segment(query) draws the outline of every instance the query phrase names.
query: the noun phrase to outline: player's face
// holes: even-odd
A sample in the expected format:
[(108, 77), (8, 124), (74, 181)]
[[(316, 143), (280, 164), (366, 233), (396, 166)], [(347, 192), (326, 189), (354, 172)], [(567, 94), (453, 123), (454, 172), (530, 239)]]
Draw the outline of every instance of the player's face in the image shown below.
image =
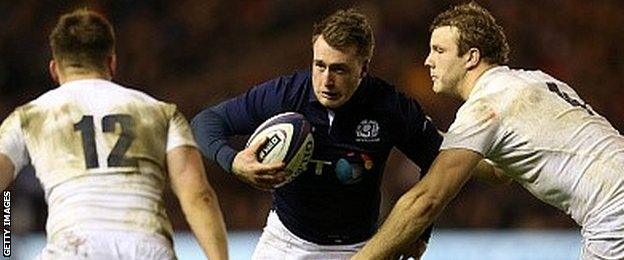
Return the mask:
[(433, 92), (454, 95), (458, 95), (458, 88), (467, 73), (465, 55), (458, 56), (458, 45), (459, 33), (456, 27), (444, 26), (433, 30), (430, 41), (430, 51), (425, 61), (425, 66), (429, 67), (430, 71), (430, 75), (433, 82)]
[(332, 109), (338, 108), (349, 100), (358, 87), (366, 72), (366, 62), (361, 61), (356, 54), (356, 47), (354, 46), (343, 50), (339, 50), (332, 47), (326, 42), (322, 36), (319, 36), (313, 46), (314, 57), (312, 67), (312, 80), (315, 96), (323, 106)]

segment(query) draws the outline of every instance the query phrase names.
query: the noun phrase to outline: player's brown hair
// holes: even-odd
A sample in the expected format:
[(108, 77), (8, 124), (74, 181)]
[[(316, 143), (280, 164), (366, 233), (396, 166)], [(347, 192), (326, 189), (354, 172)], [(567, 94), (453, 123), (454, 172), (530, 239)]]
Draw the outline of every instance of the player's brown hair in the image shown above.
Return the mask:
[(315, 24), (313, 29), (312, 44), (322, 35), (325, 41), (334, 48), (341, 50), (354, 46), (357, 48), (357, 55), (362, 61), (371, 59), (374, 47), (374, 38), (372, 29), (365, 15), (352, 8), (347, 10), (340, 10), (327, 17), (320, 22)]
[(112, 26), (108, 20), (100, 14), (86, 9), (77, 9), (75, 11), (62, 15), (49, 36), (49, 43), (52, 51), (53, 57), (61, 67), (73, 67), (81, 69), (101, 71), (106, 69), (106, 61), (114, 52), (115, 38)]
[(453, 7), (438, 15), (434, 20), (430, 27), (430, 32), (440, 27), (449, 26), (457, 28), (459, 33), (458, 46), (458, 55), (463, 55), (471, 48), (476, 48), (480, 50), (482, 59), (491, 64), (497, 64), (502, 65), (507, 63), (510, 50), (507, 40), (502, 27), (497, 24), (495, 18), (484, 8), (474, 2), (466, 4), (461, 4)]

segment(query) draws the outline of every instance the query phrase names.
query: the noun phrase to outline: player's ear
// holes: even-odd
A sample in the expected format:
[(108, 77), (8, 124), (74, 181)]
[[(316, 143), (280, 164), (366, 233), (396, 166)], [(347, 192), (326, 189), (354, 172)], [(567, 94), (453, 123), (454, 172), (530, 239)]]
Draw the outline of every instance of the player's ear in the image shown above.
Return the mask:
[(111, 78), (112, 76), (113, 78), (116, 72), (117, 66), (117, 61), (116, 54), (114, 53), (108, 58), (107, 63)]
[(369, 67), (369, 63), (370, 63), (368, 59), (367, 59), (362, 62), (362, 67), (360, 75), (360, 78), (364, 78), (368, 73)]
[(49, 63), (49, 70), (50, 76), (55, 83), (60, 84), (59, 74), (58, 69), (58, 65), (54, 59), (51, 59)]
[(480, 63), (481, 59), (481, 57), (480, 50), (476, 48), (470, 48), (465, 55), (466, 59), (466, 63), (465, 67), (468, 71), (469, 70), (475, 67)]

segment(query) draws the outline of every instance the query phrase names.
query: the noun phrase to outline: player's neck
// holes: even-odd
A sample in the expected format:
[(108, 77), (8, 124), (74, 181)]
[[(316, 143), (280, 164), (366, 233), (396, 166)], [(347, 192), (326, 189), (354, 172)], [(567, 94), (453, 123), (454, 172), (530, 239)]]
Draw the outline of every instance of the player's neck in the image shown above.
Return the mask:
[(482, 62), (475, 67), (467, 72), (465, 77), (461, 83), (460, 82), (461, 87), (459, 89), (459, 93), (458, 93), (462, 100), (467, 100), (475, 86), (479, 78), (488, 70), (496, 66), (496, 65), (489, 64), (484, 62)]
[(107, 80), (111, 81), (112, 77), (109, 73), (104, 73), (92, 71), (89, 72), (71, 73), (65, 73), (61, 75), (59, 75), (59, 82), (61, 85), (72, 81), (91, 79), (98, 79)]

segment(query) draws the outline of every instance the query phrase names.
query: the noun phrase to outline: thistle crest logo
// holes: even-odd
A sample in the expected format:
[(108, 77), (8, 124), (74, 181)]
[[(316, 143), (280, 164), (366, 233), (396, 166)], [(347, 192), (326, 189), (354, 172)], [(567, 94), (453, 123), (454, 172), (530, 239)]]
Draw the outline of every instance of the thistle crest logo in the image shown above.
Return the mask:
[(378, 122), (374, 120), (364, 119), (358, 125), (356, 129), (356, 141), (359, 142), (379, 142), (380, 138), (378, 137), (380, 128)]

